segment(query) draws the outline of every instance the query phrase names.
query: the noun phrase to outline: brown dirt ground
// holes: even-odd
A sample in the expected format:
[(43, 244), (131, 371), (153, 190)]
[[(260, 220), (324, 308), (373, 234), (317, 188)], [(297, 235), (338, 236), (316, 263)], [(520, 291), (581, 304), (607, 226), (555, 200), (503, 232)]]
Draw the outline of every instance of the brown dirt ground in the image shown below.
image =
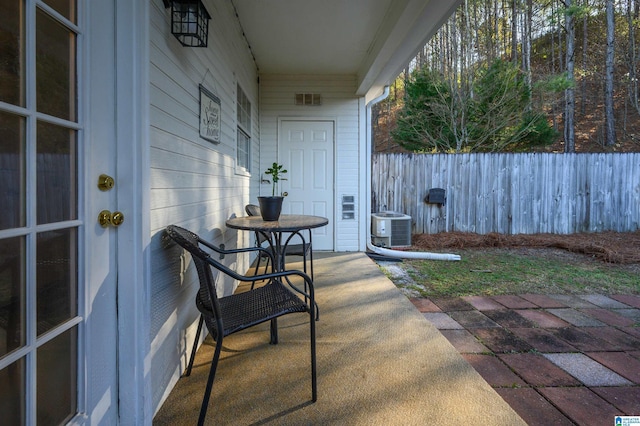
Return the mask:
[(508, 235), (493, 233), (482, 235), (473, 233), (453, 232), (434, 234), (419, 234), (413, 236), (413, 249), (424, 250), (469, 249), (487, 248), (506, 249), (546, 249), (555, 251), (559, 249), (574, 253), (585, 255), (591, 259), (597, 259), (607, 263), (611, 263), (640, 266), (640, 231), (624, 233), (615, 232), (583, 233), (564, 235), (552, 234)]

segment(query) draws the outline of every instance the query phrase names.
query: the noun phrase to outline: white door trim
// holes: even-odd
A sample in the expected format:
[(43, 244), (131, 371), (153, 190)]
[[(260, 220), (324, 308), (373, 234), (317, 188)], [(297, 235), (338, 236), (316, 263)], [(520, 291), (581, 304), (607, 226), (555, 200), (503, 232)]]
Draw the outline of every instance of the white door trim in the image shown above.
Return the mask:
[(150, 232), (149, 207), (149, 118), (148, 70), (149, 56), (149, 2), (133, 2), (129, 0), (116, 0), (116, 121), (117, 165), (119, 184), (117, 195), (117, 209), (125, 214), (125, 221), (117, 231), (118, 293), (118, 403), (119, 419), (122, 424), (151, 424), (153, 416), (151, 405), (151, 380), (147, 367), (150, 342), (148, 333), (150, 318), (149, 291), (150, 282), (149, 259)]

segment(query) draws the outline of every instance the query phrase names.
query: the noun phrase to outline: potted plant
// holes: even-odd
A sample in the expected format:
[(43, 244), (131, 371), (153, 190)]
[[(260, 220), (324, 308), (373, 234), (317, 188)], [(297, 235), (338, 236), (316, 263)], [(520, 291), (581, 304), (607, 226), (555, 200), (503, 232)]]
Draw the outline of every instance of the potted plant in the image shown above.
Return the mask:
[(274, 162), (270, 168), (265, 171), (265, 174), (271, 176), (272, 190), (272, 196), (259, 196), (258, 199), (262, 218), (266, 221), (277, 221), (280, 215), (283, 201), (283, 195), (276, 195), (276, 191), (277, 185), (280, 180), (287, 180), (280, 176), (288, 172), (283, 166), (275, 162)]

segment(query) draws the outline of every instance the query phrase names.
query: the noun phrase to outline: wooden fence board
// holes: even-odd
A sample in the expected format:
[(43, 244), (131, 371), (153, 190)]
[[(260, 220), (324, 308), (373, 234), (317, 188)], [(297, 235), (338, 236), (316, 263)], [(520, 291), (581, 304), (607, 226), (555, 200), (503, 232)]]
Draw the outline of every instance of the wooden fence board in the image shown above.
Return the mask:
[[(631, 232), (640, 229), (640, 153), (588, 154), (544, 154), (540, 153), (500, 154), (375, 154), (373, 159), (372, 204), (374, 211), (396, 211), (412, 216), (415, 233), (434, 233), (451, 231), (514, 234), (550, 233), (563, 234), (607, 231)], [(424, 202), (430, 188), (443, 188), (446, 192), (446, 204), (442, 206)]]

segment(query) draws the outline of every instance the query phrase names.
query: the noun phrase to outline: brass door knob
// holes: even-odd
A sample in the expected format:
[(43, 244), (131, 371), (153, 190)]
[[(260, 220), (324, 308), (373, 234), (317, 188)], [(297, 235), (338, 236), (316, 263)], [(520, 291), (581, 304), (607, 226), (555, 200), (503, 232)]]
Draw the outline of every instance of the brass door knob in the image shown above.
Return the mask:
[(122, 212), (116, 211), (112, 213), (111, 218), (111, 224), (115, 227), (117, 227), (121, 225), (124, 221), (124, 216)]
[(113, 188), (115, 184), (115, 182), (113, 178), (112, 177), (105, 174), (101, 174), (98, 179), (98, 188), (102, 191), (107, 191)]
[(122, 212), (116, 211), (112, 213), (108, 210), (104, 210), (99, 213), (98, 218), (98, 223), (104, 228), (110, 226), (117, 227), (121, 225), (124, 221), (124, 216)]

